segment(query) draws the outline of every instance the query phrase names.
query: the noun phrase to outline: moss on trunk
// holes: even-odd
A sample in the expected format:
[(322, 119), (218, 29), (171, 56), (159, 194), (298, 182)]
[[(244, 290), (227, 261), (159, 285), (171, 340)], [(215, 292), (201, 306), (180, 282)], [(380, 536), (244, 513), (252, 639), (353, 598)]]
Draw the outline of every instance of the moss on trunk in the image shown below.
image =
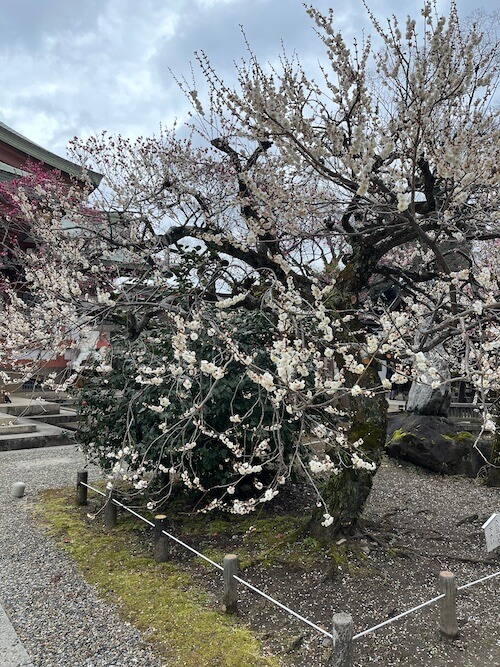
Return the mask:
[[(322, 493), (330, 514), (335, 520), (328, 528), (322, 527), (324, 508), (317, 508), (313, 513), (308, 525), (308, 531), (316, 537), (327, 540), (332, 539), (341, 531), (348, 532), (353, 530), (369, 496), (375, 472), (346, 467), (339, 475), (332, 475), (323, 488)], [(351, 422), (349, 441), (354, 442), (362, 437), (364, 443), (359, 449), (360, 455), (379, 466), (384, 449), (387, 429), (387, 403), (384, 395), (380, 394), (373, 397), (353, 397), (350, 402)], [(368, 369), (363, 382), (368, 386), (375, 381), (376, 369)]]
[[(322, 493), (330, 514), (334, 519), (333, 524), (326, 529), (322, 525), (324, 508), (319, 508), (314, 511), (308, 525), (309, 532), (321, 539), (332, 538), (341, 530), (347, 530), (354, 527), (367, 499), (371, 489), (374, 472), (351, 468), (349, 460), (345, 469), (338, 475), (331, 477), (324, 486)], [(354, 442), (362, 437), (364, 443), (359, 449), (360, 455), (378, 466), (384, 449), (387, 427), (387, 403), (383, 394), (379, 394), (372, 397), (361, 396), (349, 398), (349, 409), (351, 424), (349, 432), (349, 441)], [(369, 285), (370, 278), (376, 270), (378, 256), (375, 249), (369, 244), (357, 242), (352, 238), (352, 253), (346, 265), (337, 278), (329, 305), (344, 313), (356, 308), (361, 294)], [(377, 369), (371, 363), (361, 376), (346, 374), (347, 386), (359, 385), (368, 388), (380, 385)], [(365, 341), (366, 325), (355, 317), (351, 323), (351, 333), (345, 337), (346, 343), (354, 339), (358, 345)], [(336, 363), (341, 367), (344, 361), (339, 358)], [(357, 345), (352, 353), (357, 355)]]

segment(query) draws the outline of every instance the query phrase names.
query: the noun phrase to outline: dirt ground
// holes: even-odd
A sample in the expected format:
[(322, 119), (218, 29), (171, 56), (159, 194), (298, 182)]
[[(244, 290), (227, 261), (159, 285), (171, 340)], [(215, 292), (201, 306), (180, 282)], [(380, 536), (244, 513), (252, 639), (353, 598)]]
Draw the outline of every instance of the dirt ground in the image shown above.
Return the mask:
[[(241, 577), (330, 632), (333, 612), (347, 612), (352, 615), (356, 634), (438, 595), (438, 576), (441, 569), (455, 573), (458, 587), (500, 570), (500, 553), (487, 553), (482, 525), (493, 512), (500, 511), (500, 490), (485, 487), (479, 481), (458, 477), (445, 477), (426, 472), (410, 465), (386, 459), (379, 471), (357, 535), (346, 538), (335, 556), (323, 552), (311, 538), (304, 543), (312, 548), (307, 561), (273, 558), (247, 565)], [(499, 576), (457, 593), (459, 639), (451, 640), (439, 636), (437, 604), (430, 606), (356, 640), (354, 644), (354, 666), (413, 667), (500, 667), (500, 580)], [(258, 632), (271, 652), (282, 656), (284, 664), (300, 667), (322, 666), (329, 653), (329, 640), (250, 591), (240, 588), (239, 614), (242, 620)], [(197, 540), (197, 547), (206, 552), (214, 549), (236, 554), (249, 548), (243, 543), (249, 539), (248, 532), (231, 535), (214, 534)], [(192, 563), (192, 573), (215, 597), (220, 589), (220, 578)], [(286, 511), (290, 512), (290, 501), (297, 507), (307, 505), (308, 499), (297, 502), (301, 489), (297, 487), (294, 498), (288, 498)], [(276, 534), (276, 540), (286, 540), (287, 536)], [(288, 543), (292, 554), (295, 545)]]

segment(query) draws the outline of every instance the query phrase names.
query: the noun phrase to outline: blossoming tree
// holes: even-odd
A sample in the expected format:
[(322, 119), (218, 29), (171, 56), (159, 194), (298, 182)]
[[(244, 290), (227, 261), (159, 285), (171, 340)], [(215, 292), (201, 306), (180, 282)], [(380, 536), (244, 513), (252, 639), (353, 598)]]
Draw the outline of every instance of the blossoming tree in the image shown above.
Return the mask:
[[(279, 69), (262, 66), (253, 55), (238, 70), (238, 87), (226, 86), (203, 53), (198, 60), (210, 90), (206, 107), (193, 86), (180, 82), (193, 104), (192, 135), (182, 140), (174, 130), (134, 142), (106, 135), (72, 143), (73, 157), (104, 174), (108, 184), (94, 198), (101, 217), (64, 212), (79, 234), (49, 220), (39, 234), (47, 234), (55, 255), (78, 276), (78, 289), (51, 285), (40, 265), (27, 278), (45, 298), (72, 310), (80, 323), (112, 322), (115, 328), (111, 350), (86, 371), (84, 414), (89, 428), (83, 434), (87, 452), (101, 461), (112, 478), (130, 478), (139, 490), (147, 486), (153, 472), (162, 472), (165, 491), (178, 479), (204, 499), (199, 508), (245, 513), (272, 499), (291, 475), (301, 474), (316, 490), (318, 507), (312, 522), (334, 531), (355, 521), (366, 499), (385, 443), (387, 380), (380, 379), (380, 362), (389, 352), (396, 366), (392, 384), (415, 380), (435, 388), (449, 382), (427, 353), (439, 349), (455, 379), (471, 382), (486, 400), (498, 390), (499, 308), (498, 265), (488, 245), (500, 236), (498, 213), (499, 115), (494, 105), (498, 68), (498, 44), (485, 43), (475, 25), (461, 27), (454, 6), (447, 21), (427, 2), (418, 22), (409, 18), (402, 28), (394, 17), (385, 29), (370, 15), (383, 50), (374, 55), (369, 41), (350, 49), (333, 27), (333, 16), (308, 9), (327, 54), (318, 78), (310, 78), (295, 58), (282, 57)], [(461, 246), (467, 248), (465, 265), (456, 265)], [(92, 290), (81, 286), (92, 275)]]
[[(81, 256), (86, 241), (72, 237), (71, 231), (81, 218), (90, 215), (83, 205), (95, 184), (82, 178), (71, 183), (58, 172), (49, 170), (40, 165), (27, 162), (23, 175), (0, 183), (0, 339), (2, 343), (0, 350), (0, 381), (9, 381), (9, 374), (5, 371), (15, 371), (17, 377), (26, 380), (33, 376), (48, 360), (65, 352), (70, 344), (71, 330), (77, 331), (83, 324), (75, 306), (84, 285), (89, 283), (89, 276), (82, 273), (89, 267), (88, 260)], [(72, 223), (66, 218), (66, 212), (71, 212)]]

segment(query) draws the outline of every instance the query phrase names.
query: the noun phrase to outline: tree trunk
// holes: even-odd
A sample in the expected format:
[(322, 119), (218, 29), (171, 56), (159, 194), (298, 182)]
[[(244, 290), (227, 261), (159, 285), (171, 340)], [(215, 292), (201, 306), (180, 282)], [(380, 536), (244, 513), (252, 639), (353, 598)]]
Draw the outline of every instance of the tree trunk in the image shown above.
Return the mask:
[(500, 416), (496, 417), (497, 430), (493, 436), (492, 439), (490, 454), (490, 460), (492, 465), (490, 466), (486, 480), (488, 486), (495, 487), (500, 487)]
[[(341, 531), (352, 532), (363, 509), (370, 492), (375, 472), (346, 467), (340, 474), (331, 476), (322, 490), (323, 498), (334, 521), (329, 527), (322, 526), (324, 508), (315, 508), (308, 525), (308, 532), (321, 539), (327, 540), (332, 539)], [(366, 397), (350, 398), (351, 424), (348, 441), (354, 442), (360, 438), (364, 441), (359, 450), (361, 456), (379, 466), (385, 443), (387, 427), (387, 402), (383, 393), (370, 398)], [(365, 384), (373, 386), (377, 373), (376, 369), (367, 369)]]
[[(352, 468), (351, 460), (347, 460), (345, 468), (337, 475), (332, 475), (321, 491), (330, 515), (335, 519), (329, 527), (322, 526), (324, 507), (315, 509), (308, 524), (308, 531), (322, 540), (333, 539), (341, 530), (348, 531), (354, 528), (371, 490), (374, 472)], [(359, 449), (359, 455), (378, 467), (384, 449), (387, 429), (387, 402), (384, 394), (380, 393), (372, 397), (361, 396), (349, 398), (350, 427), (348, 435), (350, 443), (362, 438), (363, 442)], [(350, 260), (337, 278), (336, 289), (332, 294), (331, 305), (339, 311), (348, 312), (358, 303), (360, 294), (368, 286), (370, 278), (376, 269), (377, 258), (370, 246), (357, 244), (353, 241), (353, 250)], [(358, 382), (361, 387), (372, 388), (381, 384), (376, 367), (369, 365), (362, 376), (347, 376), (347, 386), (352, 386)], [(352, 321), (352, 331), (363, 331), (363, 326), (356, 326), (356, 321)], [(357, 333), (356, 337), (359, 343), (363, 341), (364, 334)]]

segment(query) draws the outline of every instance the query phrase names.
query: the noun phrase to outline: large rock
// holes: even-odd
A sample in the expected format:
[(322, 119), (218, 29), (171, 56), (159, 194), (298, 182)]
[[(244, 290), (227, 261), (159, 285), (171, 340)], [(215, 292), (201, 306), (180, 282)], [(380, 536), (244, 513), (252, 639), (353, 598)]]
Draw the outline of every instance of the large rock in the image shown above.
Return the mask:
[(449, 385), (442, 385), (434, 390), (429, 384), (413, 382), (410, 389), (406, 405), (407, 411), (417, 414), (426, 415), (442, 416), (447, 414), (450, 406), (451, 397), (449, 389)]
[[(449, 368), (445, 352), (443, 346), (438, 346), (425, 354), (428, 362), (438, 373), (441, 383), (437, 388), (432, 388), (433, 377), (424, 370), (421, 374), (421, 382), (417, 381), (413, 382), (410, 389), (406, 405), (406, 411), (422, 415), (428, 415), (447, 416), (451, 399), (449, 382), (450, 378)], [(421, 333), (416, 334), (416, 341), (420, 341)]]
[(461, 474), (474, 478), (489, 458), (489, 444), (482, 442), (478, 444), (479, 452), (473, 446), (475, 439), (471, 433), (462, 430), (447, 418), (442, 417), (402, 413), (394, 416), (389, 422), (386, 448), (388, 455), (405, 460), (432, 471), (450, 475)]

